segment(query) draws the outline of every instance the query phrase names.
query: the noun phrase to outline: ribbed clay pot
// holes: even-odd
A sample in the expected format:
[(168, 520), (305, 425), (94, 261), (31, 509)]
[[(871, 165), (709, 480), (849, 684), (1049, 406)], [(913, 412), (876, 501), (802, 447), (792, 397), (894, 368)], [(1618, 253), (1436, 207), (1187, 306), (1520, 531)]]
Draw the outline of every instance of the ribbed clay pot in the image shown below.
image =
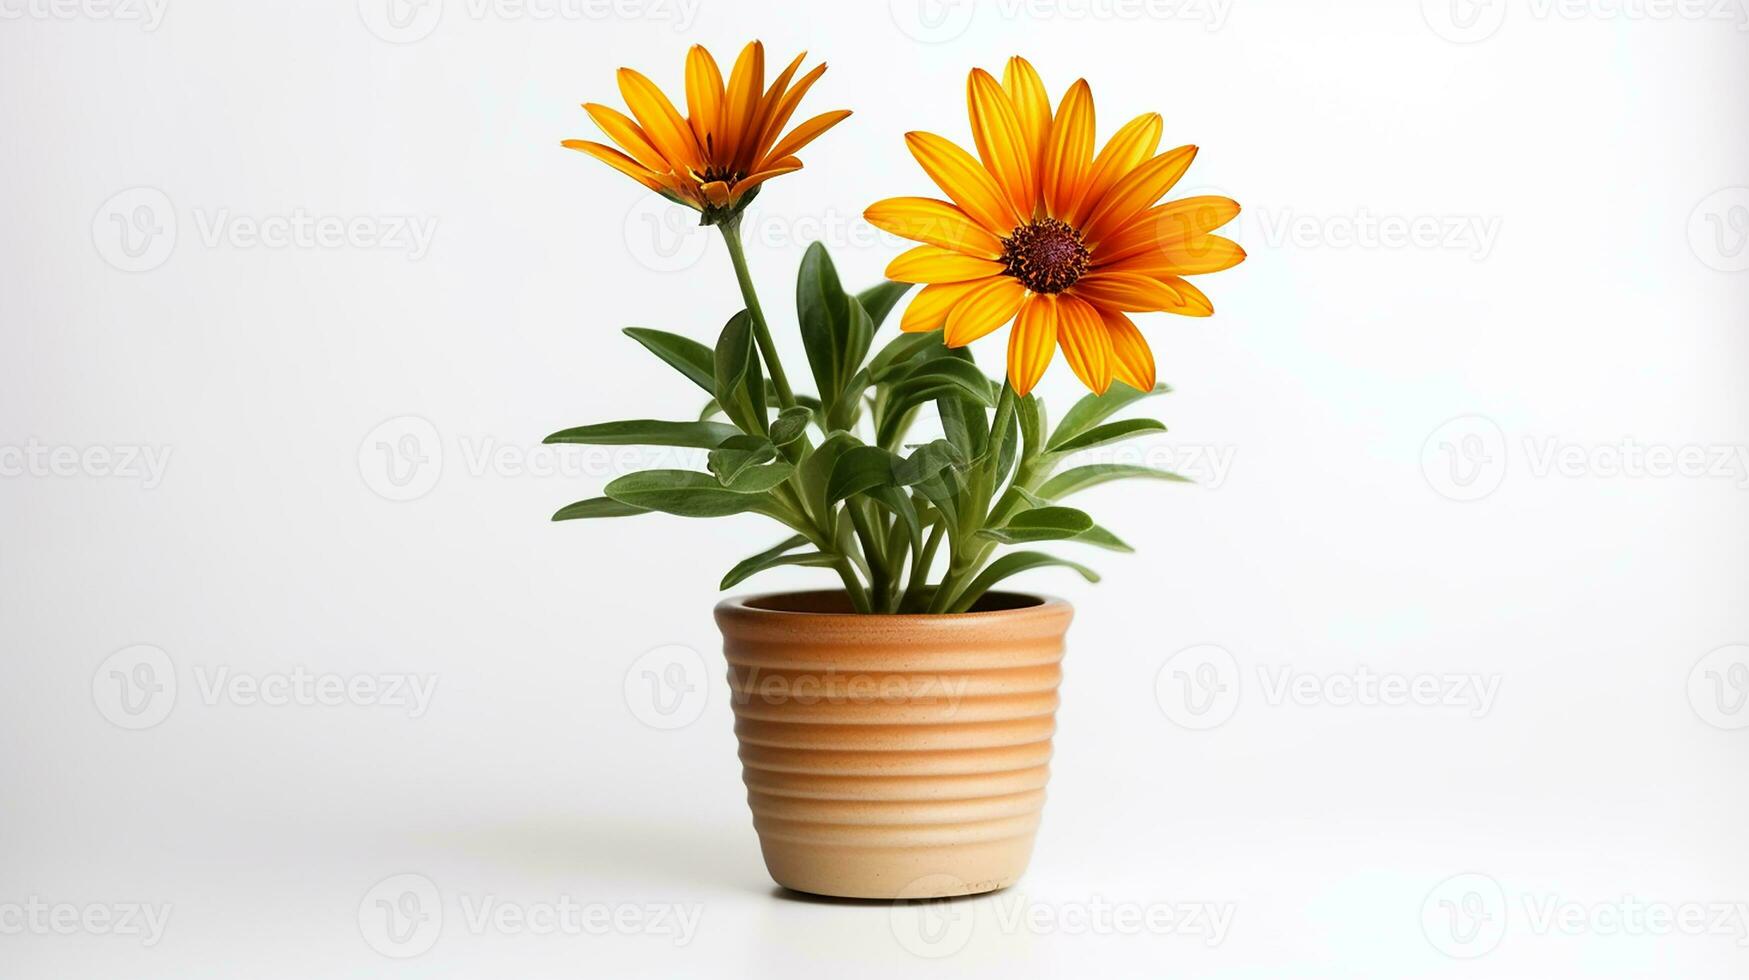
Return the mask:
[(779, 884), (797, 891), (850, 898), (922, 898), (993, 891), (1014, 883), (1028, 865), (1045, 795), (1064, 640), (1073, 610), (1062, 600), (1007, 593), (990, 594), (974, 612), (945, 615), (853, 615), (842, 593), (810, 592), (731, 599), (718, 604), (745, 784), (766, 867)]

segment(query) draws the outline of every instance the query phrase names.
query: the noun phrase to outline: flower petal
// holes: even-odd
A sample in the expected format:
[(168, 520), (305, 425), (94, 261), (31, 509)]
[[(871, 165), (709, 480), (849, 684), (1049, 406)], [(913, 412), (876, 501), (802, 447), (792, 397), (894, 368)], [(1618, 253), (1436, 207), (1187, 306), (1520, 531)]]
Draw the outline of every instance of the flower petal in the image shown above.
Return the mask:
[(906, 133), (907, 146), (926, 172), (942, 191), (963, 211), (996, 236), (1005, 236), (1024, 222), (1015, 211), (989, 171), (968, 153), (944, 138), (925, 132)]
[(633, 115), (650, 141), (676, 170), (687, 168), (703, 171), (702, 157), (691, 127), (680, 115), (662, 92), (649, 79), (632, 69), (622, 67), (618, 73), (620, 91)]
[(1069, 289), (1072, 293), (1098, 306), (1129, 312), (1147, 312), (1167, 309), (1182, 303), (1181, 297), (1174, 288), (1159, 280), (1133, 271), (1102, 271), (1083, 276)]
[(1088, 303), (1067, 293), (1059, 300), (1057, 341), (1074, 373), (1094, 394), (1104, 394), (1112, 380), (1112, 340), (1096, 309)]
[(792, 156), (802, 148), (836, 124), (852, 114), (850, 110), (835, 110), (818, 115), (807, 120), (800, 124), (766, 155), (766, 160)]
[(760, 145), (768, 145), (774, 142), (810, 88), (826, 71), (827, 65), (822, 63), (811, 70), (797, 82), (779, 95), (770, 116), (766, 121), (759, 136)]
[(734, 183), (731, 198), (731, 203), (737, 202), (747, 193), (769, 179), (802, 169), (802, 163), (794, 157), (784, 157), (762, 163), (763, 169)]
[(633, 159), (617, 150), (600, 143), (572, 139), (563, 141), (561, 145), (569, 149), (577, 150), (602, 161), (636, 180), (651, 190), (659, 192), (664, 191), (664, 185), (656, 175)]
[(981, 280), (971, 282), (928, 285), (918, 292), (907, 307), (901, 319), (900, 330), (907, 333), (928, 332), (943, 328), (948, 315), (957, 303), (970, 292), (981, 285)]
[(632, 119), (607, 106), (594, 103), (584, 103), (583, 107), (603, 133), (619, 145), (636, 161), (652, 171), (659, 173), (672, 172), (674, 164), (665, 159)]
[(1156, 365), (1151, 349), (1143, 336), (1128, 316), (1115, 310), (1095, 307), (1105, 326), (1112, 344), (1112, 371), (1115, 379), (1139, 391), (1151, 391), (1156, 383)]
[(967, 89), (969, 113), (975, 141), (984, 165), (1002, 189), (1017, 215), (1030, 220), (1038, 201), (1037, 187), (1030, 149), (1011, 99), (990, 74), (982, 69), (974, 69), (969, 76)]
[(1058, 295), (1036, 294), (1029, 297), (1021, 307), (1010, 335), (1007, 362), (1008, 381), (1018, 395), (1025, 397), (1043, 376), (1054, 354), (1058, 327)]
[(1199, 196), (1161, 204), (1148, 210), (1120, 230), (1106, 238), (1093, 258), (1095, 268), (1110, 265), (1119, 260), (1159, 248), (1169, 243), (1182, 242), (1208, 233), (1228, 223), (1241, 212), (1239, 204), (1225, 197), (1213, 196)]
[(733, 66), (727, 88), (724, 115), (723, 145), (718, 152), (717, 160), (730, 162), (732, 167), (743, 167), (759, 134), (751, 130), (757, 119), (760, 101), (764, 91), (764, 50), (761, 42), (753, 41), (744, 48)]
[(708, 163), (713, 148), (723, 127), (722, 115), (725, 98), (724, 82), (718, 65), (707, 49), (695, 44), (688, 51), (685, 68), (685, 84), (689, 123)]
[(1076, 227), (1084, 227), (1086, 219), (1105, 195), (1120, 179), (1155, 153), (1164, 127), (1162, 119), (1157, 113), (1148, 113), (1133, 119), (1113, 135), (1094, 160), (1072, 218), (1067, 220)]
[(1095, 135), (1095, 114), (1090, 89), (1085, 80), (1078, 80), (1064, 96), (1052, 125), (1046, 151), (1042, 182), (1043, 197), (1048, 215), (1059, 218), (1070, 215), (1086, 181), (1091, 164)]
[(1197, 150), (1196, 146), (1184, 146), (1158, 155), (1119, 180), (1094, 208), (1082, 229), (1088, 246), (1095, 246), (1105, 237), (1123, 228), (1167, 193), (1187, 171), (1195, 157)]
[(1231, 268), (1243, 262), (1248, 254), (1236, 243), (1221, 236), (1209, 234), (1192, 239), (1158, 243), (1153, 249), (1137, 253), (1100, 267), (1099, 271), (1135, 272), (1157, 277), (1211, 274)]
[(1199, 289), (1185, 279), (1173, 277), (1161, 281), (1179, 293), (1182, 301), (1176, 306), (1165, 308), (1163, 312), (1194, 317), (1210, 317), (1214, 312), (1212, 301)]
[(1002, 255), (1002, 246), (998, 239), (952, 204), (928, 198), (899, 197), (879, 201), (864, 211), (864, 218), (876, 227), (900, 237), (944, 247), (982, 258), (997, 259)]
[(944, 342), (950, 347), (962, 347), (984, 336), (1007, 323), (1014, 317), (1028, 292), (1018, 280), (1008, 276), (997, 276), (979, 282), (978, 286), (961, 298), (950, 313), (945, 326)]
[(1043, 174), (1044, 157), (1052, 125), (1052, 112), (1048, 94), (1040, 77), (1032, 65), (1023, 58), (1016, 56), (1009, 59), (1004, 69), (1003, 87), (1010, 97), (1024, 134), (1036, 174)]
[(885, 270), (886, 278), (899, 282), (934, 284), (939, 283), (961, 282), (1001, 275), (1005, 267), (999, 262), (970, 256), (960, 252), (925, 244), (912, 249), (895, 258)]
[(774, 127), (772, 123), (781, 106), (790, 80), (806, 56), (805, 51), (796, 56), (768, 86), (760, 98), (757, 112), (750, 131), (754, 139), (745, 147), (749, 169), (755, 169), (761, 159), (773, 156), (769, 151), (781, 128), (781, 123)]

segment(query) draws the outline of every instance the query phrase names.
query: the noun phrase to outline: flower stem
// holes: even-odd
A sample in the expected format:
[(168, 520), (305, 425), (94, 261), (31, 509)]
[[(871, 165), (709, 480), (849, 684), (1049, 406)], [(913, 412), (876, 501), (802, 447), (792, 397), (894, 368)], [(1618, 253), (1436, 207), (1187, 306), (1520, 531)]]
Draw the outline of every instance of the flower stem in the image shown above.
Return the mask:
[(737, 216), (719, 225), (733, 264), (740, 289), (754, 328), (755, 338), (782, 408), (793, 407), (796, 402), (780, 360), (752, 280), (741, 240), (741, 218)]

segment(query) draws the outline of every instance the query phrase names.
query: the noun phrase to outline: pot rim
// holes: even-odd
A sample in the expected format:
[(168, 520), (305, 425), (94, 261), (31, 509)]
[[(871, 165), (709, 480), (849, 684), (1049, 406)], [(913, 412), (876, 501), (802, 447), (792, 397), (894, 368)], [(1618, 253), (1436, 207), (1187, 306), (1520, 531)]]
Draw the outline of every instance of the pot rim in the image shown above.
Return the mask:
[(1073, 607), (1067, 600), (1047, 594), (993, 589), (988, 595), (1030, 600), (1027, 604), (999, 609), (958, 613), (896, 613), (820, 612), (770, 608), (752, 603), (797, 596), (844, 596), (842, 589), (801, 589), (748, 594), (728, 597), (716, 603), (715, 613), (718, 620), (730, 619), (765, 622), (811, 620), (818, 622), (841, 623), (912, 625), (959, 623), (989, 623), (1005, 619), (1029, 618), (1040, 615), (1055, 616), (1073, 613)]

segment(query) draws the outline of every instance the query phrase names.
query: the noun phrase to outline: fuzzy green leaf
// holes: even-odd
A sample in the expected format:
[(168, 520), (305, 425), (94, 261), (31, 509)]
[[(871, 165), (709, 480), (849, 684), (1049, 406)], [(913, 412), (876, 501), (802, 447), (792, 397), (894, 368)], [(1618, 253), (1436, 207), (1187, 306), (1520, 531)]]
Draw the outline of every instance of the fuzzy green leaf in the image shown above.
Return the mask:
[(771, 442), (777, 446), (787, 445), (802, 437), (813, 417), (812, 411), (806, 407), (798, 404), (783, 410), (771, 425)]
[(1104, 395), (1085, 395), (1067, 412), (1048, 443), (1047, 451), (1060, 451), (1059, 447), (1093, 428), (1127, 406), (1148, 397), (1170, 393), (1172, 389), (1168, 385), (1160, 384), (1150, 391), (1143, 392), (1115, 382)]
[(874, 328), (878, 329), (895, 306), (913, 286), (908, 283), (887, 281), (863, 291), (857, 295), (857, 300), (867, 313)]
[(704, 421), (678, 422), (651, 420), (630, 420), (596, 424), (568, 429), (549, 435), (543, 442), (547, 444), (646, 445), (713, 449), (741, 432), (733, 426)]
[(725, 487), (732, 484), (741, 473), (750, 467), (770, 462), (777, 458), (777, 449), (771, 441), (759, 436), (740, 434), (727, 440), (708, 455), (707, 467)]
[(1065, 442), (1052, 444), (1049, 451), (1056, 454), (1066, 454), (1118, 441), (1146, 433), (1167, 431), (1167, 427), (1157, 420), (1143, 418), (1125, 420), (1109, 423), (1086, 430)]
[(719, 586), (720, 590), (727, 590), (758, 572), (784, 565), (821, 566), (834, 564), (835, 558), (816, 552), (801, 554), (787, 554), (807, 543), (807, 538), (797, 534), (772, 548), (739, 562), (722, 579)]
[(955, 601), (952, 611), (963, 612), (972, 608), (981, 597), (995, 584), (1013, 575), (1039, 567), (1056, 566), (1065, 567), (1075, 570), (1089, 583), (1099, 582), (1099, 575), (1085, 566), (1038, 552), (1016, 552), (1004, 556), (991, 563), (977, 578), (972, 581)]
[(1091, 487), (1121, 479), (1139, 478), (1184, 483), (1193, 483), (1190, 479), (1176, 473), (1144, 466), (1121, 464), (1096, 464), (1071, 469), (1053, 477), (1039, 488), (1038, 495), (1052, 501), (1064, 499), (1072, 494)]
[(718, 517), (752, 511), (771, 512), (771, 502), (767, 495), (725, 488), (712, 475), (680, 470), (650, 470), (628, 474), (609, 483), (604, 491), (607, 496), (623, 504), (686, 517)]
[(1113, 551), (1128, 553), (1134, 552), (1134, 548), (1100, 525), (1095, 525), (1077, 536), (1072, 540)]
[(839, 404), (849, 382), (866, 357), (875, 329), (872, 318), (856, 298), (845, 293), (829, 255), (823, 245), (817, 242), (807, 249), (798, 274), (796, 300), (799, 326), (811, 369), (822, 399), (830, 409)]
[(896, 456), (879, 447), (860, 445), (848, 448), (836, 459), (828, 484), (827, 502), (834, 503), (875, 487), (895, 485), (894, 475)]
[(1008, 544), (1073, 539), (1093, 529), (1095, 524), (1090, 516), (1074, 508), (1049, 506), (1023, 511), (1013, 517), (1002, 528), (985, 528), (978, 531), (978, 535)]
[(869, 362), (868, 369), (871, 379), (876, 382), (883, 382), (909, 368), (912, 359), (933, 354), (938, 355), (946, 350), (942, 343), (942, 335), (940, 331), (925, 333), (902, 333), (886, 344)]
[(555, 522), (579, 519), (587, 519), (632, 516), (648, 512), (646, 508), (629, 505), (606, 497), (597, 497), (573, 503), (557, 511), (550, 520)]
[(710, 348), (690, 338), (658, 330), (634, 327), (624, 329), (624, 333), (634, 339), (707, 392), (715, 393), (713, 355)]

